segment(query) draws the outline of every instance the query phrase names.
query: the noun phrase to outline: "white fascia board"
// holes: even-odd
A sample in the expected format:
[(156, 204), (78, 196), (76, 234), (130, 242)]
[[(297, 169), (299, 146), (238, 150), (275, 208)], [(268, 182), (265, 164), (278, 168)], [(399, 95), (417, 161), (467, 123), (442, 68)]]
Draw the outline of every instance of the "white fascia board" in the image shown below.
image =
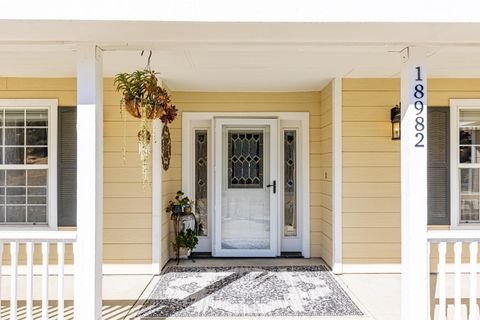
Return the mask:
[(325, 1), (311, 0), (283, 1), (273, 0), (244, 0), (240, 1), (206, 0), (199, 1), (195, 0), (174, 1), (160, 0), (137, 0), (134, 6), (138, 8), (145, 8), (145, 10), (132, 10), (132, 3), (124, 0), (84, 0), (80, 1), (47, 0), (43, 1), (5, 1), (0, 12), (0, 19), (63, 20), (97, 20), (120, 21), (190, 21), (213, 22), (480, 22), (480, 2), (472, 0), (466, 0), (453, 5), (449, 2), (429, 0), (420, 1), (412, 0), (397, 1), (369, 0), (362, 1), (352, 0)]

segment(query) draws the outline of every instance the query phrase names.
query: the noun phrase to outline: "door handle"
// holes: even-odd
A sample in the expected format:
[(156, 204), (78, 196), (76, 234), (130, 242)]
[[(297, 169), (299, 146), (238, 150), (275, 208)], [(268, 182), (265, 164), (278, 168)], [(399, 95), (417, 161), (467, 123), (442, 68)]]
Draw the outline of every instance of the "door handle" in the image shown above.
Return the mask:
[(276, 194), (276, 180), (274, 180), (273, 183), (266, 186), (268, 188), (273, 187), (273, 193)]

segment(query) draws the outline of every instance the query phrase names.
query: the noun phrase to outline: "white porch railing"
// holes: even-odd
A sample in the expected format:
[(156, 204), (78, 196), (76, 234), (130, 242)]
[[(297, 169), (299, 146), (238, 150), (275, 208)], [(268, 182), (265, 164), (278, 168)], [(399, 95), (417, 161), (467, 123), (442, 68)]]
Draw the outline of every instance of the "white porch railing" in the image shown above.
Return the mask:
[[(432, 293), (434, 298), (438, 298), (438, 304), (435, 309), (430, 306), (429, 310), (433, 311), (432, 319), (437, 320), (445, 320), (449, 319), (458, 320), (480, 320), (478, 308), (478, 294), (477, 289), (478, 283), (478, 244), (480, 240), (480, 231), (466, 230), (448, 230), (444, 231), (428, 231), (427, 236), (430, 249), (434, 243), (438, 244), (438, 259), (436, 288), (431, 288), (430, 292)], [(462, 307), (462, 273), (464, 278), (468, 276), (468, 291), (463, 290), (468, 293), (468, 308)], [(446, 268), (452, 266), (451, 263), (447, 264), (447, 254), (452, 252), (447, 252), (447, 244), (453, 244), (453, 264), (453, 268)], [(447, 288), (453, 288), (453, 306), (447, 305)], [(467, 252), (464, 256), (469, 257), (462, 266), (462, 250), (464, 246), (468, 246)], [(453, 279), (446, 275), (453, 272)], [(431, 258), (435, 252), (429, 250)], [(434, 299), (430, 299), (430, 301), (437, 301)]]
[[(72, 244), (76, 241), (76, 232), (72, 231), (0, 231), (0, 255), (3, 259), (0, 258), (0, 294), (1, 288), (2, 271), (2, 267), (3, 261), (8, 261), (8, 254), (3, 255), (4, 244), (8, 244), (10, 248), (10, 320), (17, 320), (18, 292), (18, 283), (19, 251), (20, 245), (25, 244), (26, 263), (25, 267), (26, 285), (25, 291), (26, 301), (26, 320), (33, 320), (33, 285), (34, 263), (34, 256), (35, 244), (41, 244), (41, 251), (42, 255), (41, 264), (42, 288), (42, 320), (49, 319), (48, 308), (48, 289), (50, 245), (56, 243), (57, 251), (57, 262), (58, 292), (57, 296), (58, 302), (58, 306), (57, 319), (64, 320), (64, 276), (65, 254), (65, 245)], [(0, 309), (0, 318), (2, 313)]]

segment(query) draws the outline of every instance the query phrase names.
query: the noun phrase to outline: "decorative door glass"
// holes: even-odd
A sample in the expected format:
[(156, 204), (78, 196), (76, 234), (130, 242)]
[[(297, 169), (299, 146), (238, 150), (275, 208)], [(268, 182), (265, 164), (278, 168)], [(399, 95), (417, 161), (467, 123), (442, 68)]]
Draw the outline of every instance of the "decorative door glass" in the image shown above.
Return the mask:
[(207, 130), (196, 130), (195, 133), (195, 210), (199, 224), (199, 236), (208, 236), (208, 141)]
[(259, 131), (229, 131), (228, 136), (228, 188), (263, 188), (263, 132)]
[(296, 130), (285, 130), (284, 133), (284, 202), (284, 236), (297, 236), (297, 210), (296, 197), (297, 193), (296, 180)]

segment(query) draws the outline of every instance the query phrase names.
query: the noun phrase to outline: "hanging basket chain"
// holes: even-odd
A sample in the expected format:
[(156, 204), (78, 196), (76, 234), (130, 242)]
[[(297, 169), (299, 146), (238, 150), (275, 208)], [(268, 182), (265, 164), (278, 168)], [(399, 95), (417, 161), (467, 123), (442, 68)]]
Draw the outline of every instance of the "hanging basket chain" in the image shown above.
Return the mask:
[[(152, 50), (149, 50), (149, 55), (147, 61), (147, 63), (145, 69), (146, 70), (150, 71), (151, 70), (150, 65), (150, 63), (152, 55)], [(142, 50), (141, 55), (142, 56), (144, 55), (144, 51), (146, 50)]]

